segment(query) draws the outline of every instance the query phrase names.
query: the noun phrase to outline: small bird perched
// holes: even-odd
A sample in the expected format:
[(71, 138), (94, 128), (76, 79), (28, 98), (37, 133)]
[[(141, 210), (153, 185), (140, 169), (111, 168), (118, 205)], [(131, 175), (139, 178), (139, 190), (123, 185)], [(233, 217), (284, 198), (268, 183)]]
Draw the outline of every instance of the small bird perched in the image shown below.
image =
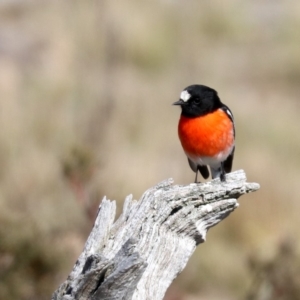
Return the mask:
[(182, 110), (178, 126), (178, 133), (183, 149), (187, 156), (190, 167), (196, 173), (195, 182), (197, 184), (197, 175), (199, 171), (205, 180), (209, 177), (209, 171), (207, 166), (209, 166), (211, 171), (212, 179), (219, 177), (221, 181), (226, 181), (226, 173), (231, 172), (235, 148), (235, 131), (233, 115), (229, 108), (223, 104), (218, 96), (217, 92), (213, 89), (203, 85), (190, 85), (181, 92), (180, 99), (173, 105), (180, 105)]

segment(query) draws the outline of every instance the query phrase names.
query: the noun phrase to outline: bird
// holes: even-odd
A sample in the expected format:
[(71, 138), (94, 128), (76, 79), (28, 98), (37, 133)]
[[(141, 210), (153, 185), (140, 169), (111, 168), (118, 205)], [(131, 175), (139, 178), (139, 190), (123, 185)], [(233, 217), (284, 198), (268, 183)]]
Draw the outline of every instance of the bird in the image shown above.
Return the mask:
[(188, 159), (189, 167), (196, 173), (195, 180), (197, 184), (197, 176), (199, 171), (204, 179), (209, 178), (209, 166), (212, 179), (219, 178), (221, 182), (226, 182), (226, 173), (231, 173), (235, 149), (235, 127), (233, 115), (229, 107), (222, 103), (216, 90), (204, 85), (195, 84), (187, 87), (181, 92), (179, 101), (172, 103), (181, 107), (181, 113), (178, 125), (178, 133), (181, 144)]

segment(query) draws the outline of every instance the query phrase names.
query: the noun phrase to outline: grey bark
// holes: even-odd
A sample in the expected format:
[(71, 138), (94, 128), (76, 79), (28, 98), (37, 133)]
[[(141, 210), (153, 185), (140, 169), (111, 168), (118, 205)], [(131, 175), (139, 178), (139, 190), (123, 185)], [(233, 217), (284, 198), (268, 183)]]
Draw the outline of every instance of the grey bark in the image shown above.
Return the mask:
[(207, 183), (183, 185), (172, 185), (173, 180), (169, 179), (162, 182), (146, 191), (139, 201), (133, 200), (132, 195), (126, 196), (122, 214), (114, 223), (117, 202), (108, 200), (104, 197), (100, 206), (94, 226), (82, 252), (66, 281), (52, 295), (52, 300), (96, 300), (100, 299), (111, 300), (121, 299), (126, 300), (159, 300), (163, 299), (165, 292), (176, 276), (182, 271), (197, 245), (205, 241), (207, 230), (225, 218), (238, 207), (237, 199), (242, 195), (259, 189), (259, 185), (255, 183), (247, 183), (244, 171), (240, 170), (226, 175), (226, 182), (221, 182), (217, 179)]

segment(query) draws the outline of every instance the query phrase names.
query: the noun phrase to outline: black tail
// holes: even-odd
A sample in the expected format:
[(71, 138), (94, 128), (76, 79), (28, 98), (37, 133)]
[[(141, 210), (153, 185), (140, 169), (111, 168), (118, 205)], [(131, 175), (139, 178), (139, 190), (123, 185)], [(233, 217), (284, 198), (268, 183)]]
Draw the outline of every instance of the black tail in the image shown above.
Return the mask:
[(206, 179), (209, 177), (209, 171), (207, 167), (208, 166), (203, 165), (205, 166), (200, 166), (198, 165), (197, 167), (203, 178)]

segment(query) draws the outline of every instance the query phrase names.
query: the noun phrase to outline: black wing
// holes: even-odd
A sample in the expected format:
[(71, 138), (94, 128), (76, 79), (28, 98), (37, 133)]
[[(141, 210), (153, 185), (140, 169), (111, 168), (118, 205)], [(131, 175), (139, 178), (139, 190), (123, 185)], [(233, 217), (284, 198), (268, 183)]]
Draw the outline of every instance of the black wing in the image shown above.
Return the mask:
[(221, 108), (226, 114), (229, 118), (233, 124), (234, 135), (235, 137), (235, 129), (234, 118), (232, 113), (230, 109), (225, 105), (223, 103)]
[[(235, 147), (234, 147), (231, 153), (223, 163), (224, 169), (226, 173), (230, 173), (232, 168), (233, 159), (234, 157)], [(221, 108), (227, 115), (233, 124), (233, 125), (234, 137), (235, 135), (235, 128), (234, 119), (233, 115), (231, 111), (227, 106), (223, 104), (222, 108)]]

